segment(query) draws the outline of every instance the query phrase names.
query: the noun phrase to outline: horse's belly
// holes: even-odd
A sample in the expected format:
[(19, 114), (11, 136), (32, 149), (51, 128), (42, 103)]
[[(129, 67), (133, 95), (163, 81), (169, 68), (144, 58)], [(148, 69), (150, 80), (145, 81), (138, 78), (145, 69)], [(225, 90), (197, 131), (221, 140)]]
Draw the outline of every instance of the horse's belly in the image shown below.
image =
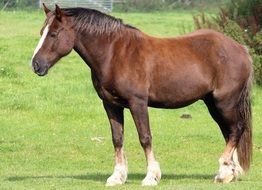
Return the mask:
[(150, 91), (149, 94), (148, 101), (148, 105), (152, 107), (163, 108), (178, 108), (187, 106), (206, 96), (206, 95), (212, 91), (211, 85), (206, 82), (208, 81), (194, 80), (196, 81), (187, 80), (187, 83), (186, 81), (180, 82), (167, 83), (167, 82), (161, 85), (153, 86)]
[(206, 92), (200, 95), (196, 93), (197, 94), (184, 94), (184, 96), (181, 95), (183, 94), (178, 94), (170, 92), (169, 94), (159, 94), (158, 92), (158, 96), (150, 97), (149, 96), (148, 106), (152, 107), (161, 108), (179, 108), (187, 106), (195, 102), (203, 97)]
[(149, 106), (163, 108), (178, 108), (187, 106), (202, 98), (212, 91), (213, 85), (213, 79), (212, 72), (208, 69), (206, 69), (206, 65), (201, 62), (192, 62), (188, 61), (181, 64), (175, 62), (172, 64), (162, 64), (161, 70), (161, 72), (156, 69), (151, 75), (150, 85), (149, 92)]
[(181, 108), (189, 105), (197, 101), (199, 99), (193, 99), (195, 100), (185, 101), (163, 101), (149, 100), (148, 105), (148, 106), (156, 108), (171, 108), (169, 109)]

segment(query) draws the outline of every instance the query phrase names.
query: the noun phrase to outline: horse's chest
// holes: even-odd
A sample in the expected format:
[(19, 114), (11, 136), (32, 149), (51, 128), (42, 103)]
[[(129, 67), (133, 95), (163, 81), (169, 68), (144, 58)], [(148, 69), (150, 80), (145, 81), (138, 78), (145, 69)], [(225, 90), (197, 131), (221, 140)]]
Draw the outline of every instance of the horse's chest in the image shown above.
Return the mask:
[(114, 104), (121, 106), (126, 107), (126, 100), (125, 100), (122, 98), (121, 97), (114, 88), (107, 84), (107, 85), (99, 81), (96, 77), (92, 76), (92, 79), (94, 87), (96, 90), (99, 97), (103, 100), (111, 103)]

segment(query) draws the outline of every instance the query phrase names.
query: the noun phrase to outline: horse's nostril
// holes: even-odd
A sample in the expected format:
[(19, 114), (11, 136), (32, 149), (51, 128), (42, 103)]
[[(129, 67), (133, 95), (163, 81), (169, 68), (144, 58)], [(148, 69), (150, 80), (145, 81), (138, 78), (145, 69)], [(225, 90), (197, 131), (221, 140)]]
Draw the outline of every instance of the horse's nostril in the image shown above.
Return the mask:
[(39, 67), (38, 61), (37, 63), (35, 60), (35, 66), (38, 67)]
[(34, 63), (33, 66), (33, 70), (36, 71), (39, 69), (38, 64)]
[(40, 70), (40, 66), (38, 62), (37, 61), (33, 61), (33, 65), (32, 63), (33, 67), (33, 70), (36, 72)]

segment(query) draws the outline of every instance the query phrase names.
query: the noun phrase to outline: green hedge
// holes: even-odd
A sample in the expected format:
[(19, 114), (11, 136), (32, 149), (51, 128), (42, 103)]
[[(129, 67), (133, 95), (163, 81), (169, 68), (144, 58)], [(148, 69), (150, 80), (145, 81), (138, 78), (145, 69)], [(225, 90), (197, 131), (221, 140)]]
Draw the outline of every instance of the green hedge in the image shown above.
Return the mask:
[(114, 6), (114, 10), (124, 12), (138, 12), (159, 11), (169, 11), (174, 10), (180, 8), (186, 9), (199, 8), (205, 8), (210, 7), (217, 8), (219, 4), (220, 5), (225, 3), (229, 1), (230, 0), (215, 0), (217, 1), (209, 0), (126, 0), (122, 3), (116, 4)]
[(37, 0), (2, 0), (2, 2), (0, 2), (1, 9), (5, 8), (6, 9), (23, 8), (23, 9), (26, 8), (38, 8), (39, 6), (39, 1)]
[(229, 4), (225, 7), (221, 9), (218, 15), (212, 18), (208, 17), (203, 13), (194, 16), (195, 25), (197, 29), (204, 28), (210, 28), (222, 32), (226, 35), (231, 37), (240, 43), (249, 47), (250, 53), (253, 59), (254, 73), (255, 80), (257, 84), (262, 85), (262, 0), (231, 0)]

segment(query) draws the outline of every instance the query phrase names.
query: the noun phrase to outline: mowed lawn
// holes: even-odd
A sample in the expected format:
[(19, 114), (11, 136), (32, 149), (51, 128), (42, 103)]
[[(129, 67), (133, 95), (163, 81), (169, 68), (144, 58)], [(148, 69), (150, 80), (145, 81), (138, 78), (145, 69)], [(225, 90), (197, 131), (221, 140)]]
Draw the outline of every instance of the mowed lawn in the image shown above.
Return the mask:
[[(139, 143), (135, 127), (128, 110), (125, 111), (125, 149), (129, 166), (129, 175), (127, 183), (122, 186), (110, 188), (104, 186), (106, 179), (112, 173), (114, 162), (111, 135), (109, 124), (101, 103), (92, 85), (89, 69), (76, 53), (72, 52), (55, 66), (46, 77), (38, 77), (31, 71), (30, 60), (39, 39), (39, 32), (44, 20), (44, 14), (40, 12), (0, 12), (0, 189), (27, 189), (73, 189), (143, 189), (140, 185), (146, 171), (146, 163), (142, 149)], [(238, 189), (262, 189), (262, 89), (254, 86), (253, 93), (253, 109), (254, 155), (250, 172), (238, 182), (229, 184), (214, 184), (213, 179), (218, 169), (218, 159), (224, 150), (224, 141), (218, 127), (211, 118), (204, 104), (200, 101), (189, 107), (175, 110), (150, 109), (150, 118), (154, 149), (162, 170), (162, 179), (159, 185), (152, 189)], [(175, 11), (171, 13), (113, 13), (114, 16), (122, 18), (125, 22), (131, 24), (152, 35), (159, 36), (175, 36), (194, 29), (193, 28), (191, 12)], [(180, 119), (181, 114), (190, 114), (193, 119)]]

